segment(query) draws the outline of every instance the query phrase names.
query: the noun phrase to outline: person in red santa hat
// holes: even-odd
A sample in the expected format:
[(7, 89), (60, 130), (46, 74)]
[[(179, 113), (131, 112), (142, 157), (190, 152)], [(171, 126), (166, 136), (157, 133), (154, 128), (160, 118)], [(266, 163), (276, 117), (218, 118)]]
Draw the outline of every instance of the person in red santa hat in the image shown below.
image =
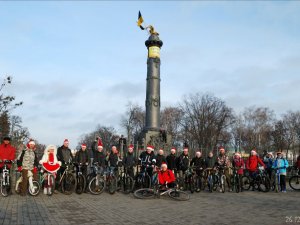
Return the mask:
[[(22, 172), (21, 173), (21, 178), (18, 180), (22, 179), (20, 186), (20, 192), (21, 196), (25, 196), (27, 192), (28, 182), (32, 182), (32, 176), (36, 181), (37, 179), (37, 170), (38, 162), (37, 155), (35, 151), (36, 147), (34, 140), (30, 139), (26, 145), (26, 149), (21, 152), (17, 159), (18, 171)], [(31, 183), (32, 192), (34, 192), (35, 191), (33, 186)]]
[(176, 179), (174, 173), (169, 169), (168, 168), (166, 163), (162, 163), (161, 168), (161, 169), (158, 173), (158, 178), (159, 184), (165, 187), (167, 187), (171, 188), (175, 186), (175, 181)]
[(241, 193), (243, 191), (242, 186), (242, 177), (244, 173), (243, 170), (244, 172), (244, 166), (245, 166), (243, 158), (242, 158), (240, 153), (238, 152), (237, 151), (234, 155), (232, 163), (234, 168), (235, 167), (237, 169), (237, 173), (239, 177), (240, 185), (239, 185)]
[[(258, 168), (259, 164), (264, 167), (265, 167), (265, 165), (262, 160), (261, 160), (257, 154), (256, 150), (254, 149), (252, 150), (251, 151), (250, 156), (246, 162), (246, 168), (249, 172), (250, 177), (252, 177), (254, 179), (257, 173)], [(252, 191), (254, 191), (254, 185), (252, 182)]]
[[(56, 172), (60, 169), (61, 163), (61, 162), (57, 160), (57, 149), (55, 145), (48, 145), (44, 151), (44, 153), (41, 160), (39, 162), (47, 172), (52, 173), (56, 178)], [(47, 194), (48, 183), (45, 179), (44, 190), (44, 194)]]

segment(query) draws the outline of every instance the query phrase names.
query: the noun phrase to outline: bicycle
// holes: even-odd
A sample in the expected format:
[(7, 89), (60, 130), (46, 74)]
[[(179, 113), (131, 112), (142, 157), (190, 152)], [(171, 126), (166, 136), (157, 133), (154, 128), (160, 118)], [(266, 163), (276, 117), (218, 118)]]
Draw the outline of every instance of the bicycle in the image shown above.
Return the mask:
[[(28, 170), (28, 175), (27, 173), (28, 179), (28, 184), (29, 182), (28, 189), (28, 193), (32, 196), (37, 196), (39, 194), (40, 190), (40, 183), (37, 181), (33, 179), (33, 175), (32, 171)], [(20, 183), (22, 182), (23, 178), (20, 172), (19, 177), (16, 182), (15, 192), (18, 194), (20, 193)]]
[(55, 188), (55, 176), (51, 173), (47, 171), (46, 171), (41, 167), (39, 170), (39, 183), (43, 188), (47, 188), (47, 193), (45, 193), (49, 196), (53, 195)]
[(82, 163), (78, 163), (77, 165), (76, 163), (77, 168), (76, 173), (76, 178), (77, 182), (76, 189), (75, 189), (77, 194), (81, 194), (85, 191), (86, 187), (86, 179), (85, 175), (82, 172), (82, 168), (83, 164)]
[(215, 179), (216, 175), (215, 177), (216, 169), (214, 168), (206, 168), (204, 171), (205, 175), (206, 173), (205, 177), (206, 177), (204, 181), (204, 187), (203, 191), (204, 190), (206, 185), (208, 186), (208, 190), (209, 192), (213, 192), (213, 190), (215, 185), (216, 177)]
[(266, 192), (270, 191), (271, 186), (270, 181), (267, 174), (265, 172), (263, 167), (259, 167), (258, 169), (258, 173), (256, 173), (255, 172), (254, 177), (248, 176), (243, 176), (242, 179), (242, 186), (243, 190), (249, 190), (251, 186), (255, 189), (260, 190), (258, 191)]
[(296, 175), (291, 176), (289, 180), (289, 185), (292, 189), (296, 191), (300, 191), (300, 181), (299, 168), (297, 168), (296, 171)]
[(226, 181), (225, 170), (225, 166), (218, 166), (217, 168), (217, 172), (215, 176), (215, 180), (213, 189), (215, 190), (219, 187), (220, 188), (220, 192), (225, 193), (225, 185)]
[(186, 190), (188, 190), (192, 193), (194, 193), (195, 189), (195, 185), (194, 174), (193, 170), (190, 166), (185, 172), (184, 177), (185, 175), (184, 182), (185, 180)]
[(273, 178), (272, 181), (273, 179), (272, 186), (272, 190), (274, 190), (276, 192), (280, 192), (280, 173), (279, 168), (274, 168), (274, 173), (272, 174)]
[(107, 189), (110, 194), (114, 194), (117, 188), (117, 180), (115, 176), (114, 169), (116, 168), (112, 167), (107, 167), (107, 171), (104, 173), (104, 177), (105, 185)]
[(148, 173), (147, 170), (147, 168), (151, 167), (149, 165), (143, 165), (140, 172), (139, 173), (136, 177), (136, 181), (135, 185), (137, 189), (142, 188), (150, 188), (151, 186), (151, 178)]
[(120, 174), (118, 182), (118, 186), (123, 193), (128, 194), (133, 191), (134, 185), (134, 180), (128, 173), (127, 168), (123, 168), (123, 170), (120, 170)]
[(68, 195), (72, 194), (75, 190), (77, 185), (77, 180), (75, 174), (74, 175), (73, 165), (70, 160), (69, 162), (65, 164), (65, 169), (63, 173), (60, 177), (59, 182), (59, 184), (58, 184), (61, 188), (62, 193)]
[(102, 193), (105, 189), (106, 185), (103, 175), (103, 168), (98, 165), (98, 163), (94, 163), (93, 166), (93, 168), (95, 176), (92, 178), (91, 179), (88, 185), (88, 188), (91, 193), (91, 194), (98, 195)]
[(200, 191), (205, 189), (205, 180), (204, 176), (205, 170), (202, 168), (196, 167), (191, 168), (194, 170), (195, 170), (194, 178), (195, 186), (195, 190), (196, 192), (200, 192)]
[(2, 176), (0, 178), (0, 182), (1, 188), (0, 186), (2, 196), (7, 197), (11, 192), (10, 172), (10, 170), (8, 168), (8, 164), (12, 164), (14, 162), (10, 160), (5, 160), (1, 161), (0, 159), (0, 163), (4, 162), (4, 165), (2, 171)]
[(139, 199), (148, 199), (159, 198), (162, 196), (166, 195), (175, 200), (182, 201), (186, 201), (190, 199), (190, 195), (187, 193), (183, 191), (179, 190), (178, 185), (174, 185), (176, 186), (173, 188), (169, 188), (166, 183), (166, 185), (162, 186), (163, 185), (154, 185), (154, 187), (152, 188), (145, 188), (139, 189), (134, 192), (134, 196)]
[(241, 189), (241, 186), (240, 177), (238, 173), (238, 169), (239, 169), (241, 168), (233, 167), (229, 167), (232, 169), (233, 173), (233, 175), (231, 177), (232, 191), (236, 191), (234, 192), (239, 193)]

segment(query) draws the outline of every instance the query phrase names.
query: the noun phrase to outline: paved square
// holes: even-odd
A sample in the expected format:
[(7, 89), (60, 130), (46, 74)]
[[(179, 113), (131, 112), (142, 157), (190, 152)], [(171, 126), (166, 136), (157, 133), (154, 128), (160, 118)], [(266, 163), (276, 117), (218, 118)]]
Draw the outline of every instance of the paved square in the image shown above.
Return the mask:
[(166, 224), (170, 225), (175, 224), (213, 224), (218, 225), (229, 224), (233, 225), (246, 224), (260, 225), (265, 224), (275, 225), (292, 224), (300, 224), (300, 193), (291, 191), (287, 193), (277, 193), (272, 192), (268, 193), (252, 192), (249, 191), (237, 194), (235, 193), (210, 193), (206, 192), (194, 193), (189, 201), (183, 202), (175, 201), (166, 197), (159, 199), (142, 200), (133, 198), (133, 195), (126, 195), (119, 193), (112, 195), (104, 193), (98, 196), (87, 194), (78, 195), (74, 194), (69, 196), (59, 193), (49, 197), (42, 194), (35, 197), (30, 196), (22, 197), (15, 194), (5, 198), (0, 196), (0, 224), (6, 225), (25, 224), (47, 225), (52, 224), (122, 224), (126, 225), (139, 224)]

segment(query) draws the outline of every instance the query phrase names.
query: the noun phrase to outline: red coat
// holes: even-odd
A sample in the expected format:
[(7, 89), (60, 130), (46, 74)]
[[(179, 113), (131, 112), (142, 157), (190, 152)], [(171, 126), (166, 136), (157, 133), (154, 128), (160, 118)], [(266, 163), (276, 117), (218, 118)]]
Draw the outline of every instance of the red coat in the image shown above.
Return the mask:
[[(6, 160), (14, 160), (15, 158), (15, 151), (16, 151), (14, 147), (13, 148), (10, 144), (6, 145), (4, 143), (0, 145), (0, 159), (1, 161)], [(4, 165), (3, 161), (1, 164), (0, 162), (0, 167), (1, 169)], [(9, 163), (8, 165), (9, 169), (11, 165)]]
[(244, 162), (243, 158), (239, 157), (241, 158), (234, 158), (233, 161), (233, 166), (238, 167), (240, 168), (237, 170), (238, 175), (239, 174), (243, 174), (244, 166)]
[(251, 172), (255, 172), (257, 170), (258, 166), (259, 163), (260, 165), (265, 167), (265, 164), (263, 162), (258, 156), (254, 155), (252, 156), (250, 156), (247, 161), (246, 164), (246, 168)]
[(174, 174), (171, 170), (167, 169), (165, 172), (161, 171), (158, 172), (158, 176), (159, 184), (164, 185), (166, 182), (169, 183), (175, 182), (176, 178), (175, 180), (175, 176)]

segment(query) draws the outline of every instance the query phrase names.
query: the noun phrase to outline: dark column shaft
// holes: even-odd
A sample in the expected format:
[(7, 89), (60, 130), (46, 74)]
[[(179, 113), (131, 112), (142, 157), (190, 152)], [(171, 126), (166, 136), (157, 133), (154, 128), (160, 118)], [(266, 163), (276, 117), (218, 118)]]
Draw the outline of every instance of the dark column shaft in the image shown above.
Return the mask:
[(145, 131), (159, 131), (160, 127), (160, 61), (159, 52), (160, 48), (163, 44), (161, 40), (159, 39), (158, 34), (152, 34), (149, 38), (145, 43), (148, 49), (147, 70), (147, 76), (146, 99), (145, 104), (146, 108), (146, 112)]

